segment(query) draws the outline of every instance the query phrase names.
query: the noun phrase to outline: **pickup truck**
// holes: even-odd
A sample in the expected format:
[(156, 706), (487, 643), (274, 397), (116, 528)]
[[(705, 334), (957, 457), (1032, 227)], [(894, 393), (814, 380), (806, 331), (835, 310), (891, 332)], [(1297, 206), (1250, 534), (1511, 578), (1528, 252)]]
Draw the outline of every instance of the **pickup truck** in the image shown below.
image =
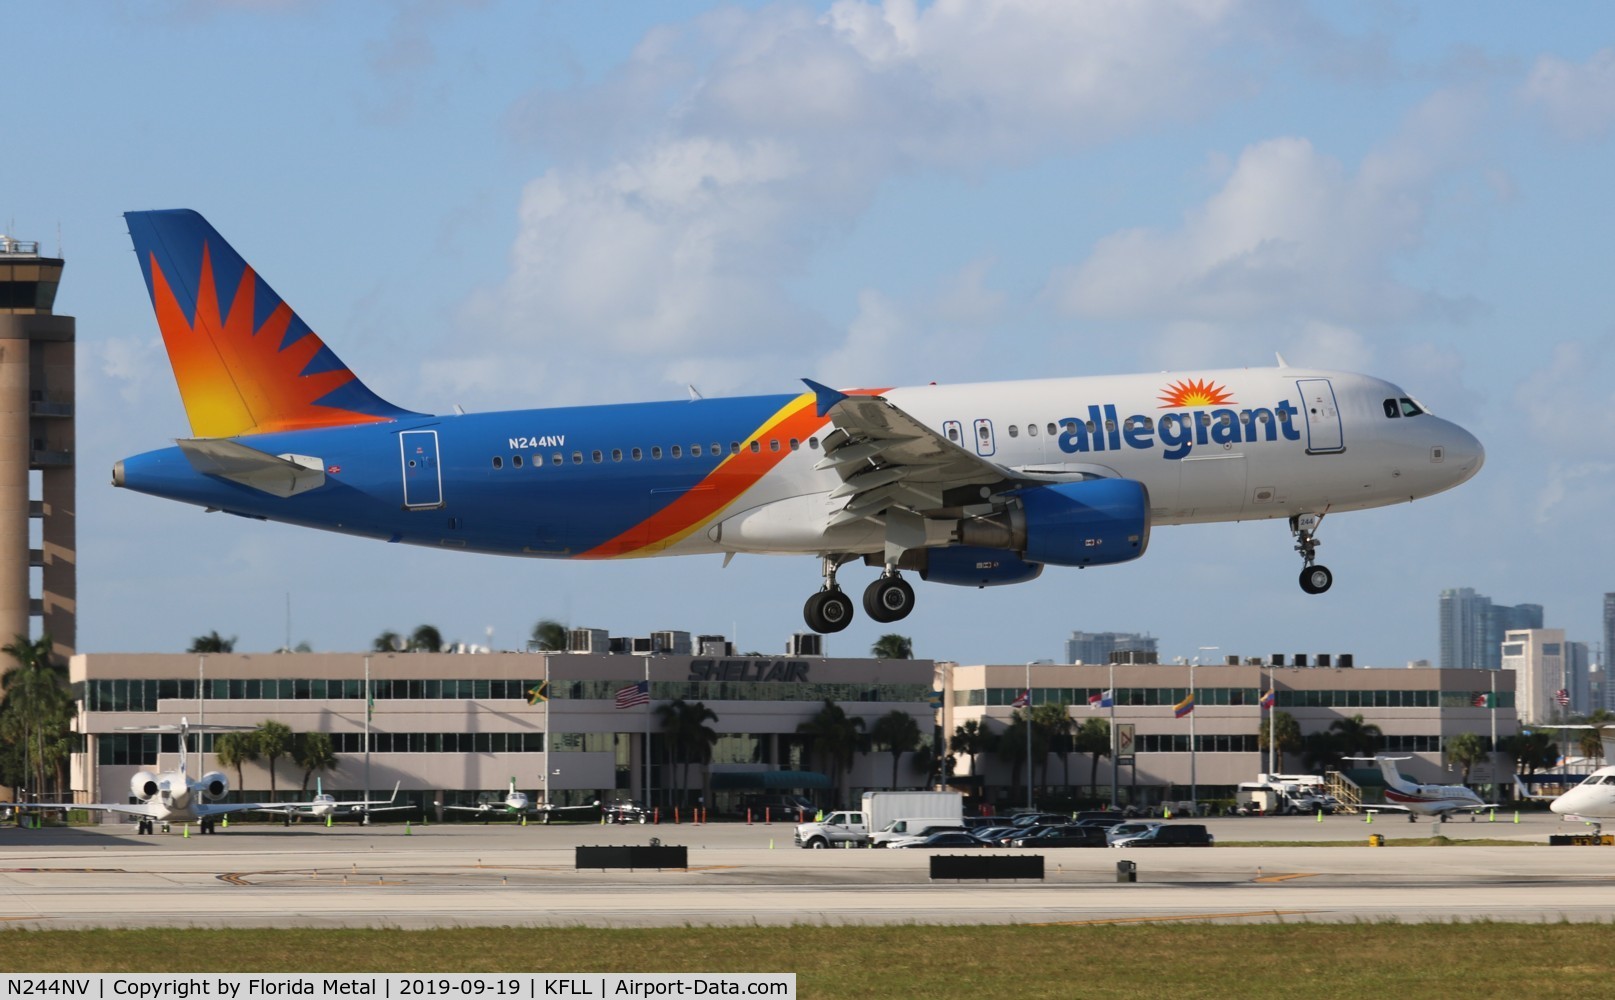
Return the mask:
[(844, 846), (864, 846), (870, 838), (866, 814), (860, 811), (837, 811), (826, 815), (822, 821), (804, 823), (797, 826), (794, 835), (794, 842), (799, 847), (817, 849)]

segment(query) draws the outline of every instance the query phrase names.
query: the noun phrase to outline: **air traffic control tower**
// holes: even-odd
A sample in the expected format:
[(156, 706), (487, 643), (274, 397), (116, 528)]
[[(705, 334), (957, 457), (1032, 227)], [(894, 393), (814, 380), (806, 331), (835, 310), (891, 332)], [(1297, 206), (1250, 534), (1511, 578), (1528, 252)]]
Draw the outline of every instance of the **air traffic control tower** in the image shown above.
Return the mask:
[(0, 645), (11, 643), (19, 635), (35, 639), (47, 633), (59, 658), (73, 655), (76, 645), (76, 498), (74, 396), (75, 322), (72, 317), (55, 315), (52, 310), (65, 260), (40, 256), (37, 242), (18, 241), (0, 234)]

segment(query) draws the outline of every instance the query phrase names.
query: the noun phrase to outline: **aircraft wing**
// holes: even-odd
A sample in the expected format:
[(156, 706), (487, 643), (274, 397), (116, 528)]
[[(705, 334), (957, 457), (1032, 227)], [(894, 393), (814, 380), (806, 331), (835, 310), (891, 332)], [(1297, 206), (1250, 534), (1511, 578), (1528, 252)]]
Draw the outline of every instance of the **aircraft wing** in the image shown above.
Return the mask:
[(70, 811), (75, 810), (112, 812), (138, 816), (156, 816), (155, 812), (146, 804), (72, 804), (50, 803), (16, 803), (12, 805), (18, 812), (41, 811)]
[(817, 463), (817, 469), (835, 469), (844, 483), (830, 494), (833, 499), (848, 498), (844, 508), (830, 518), (829, 527), (878, 516), (895, 507), (922, 514), (947, 506), (948, 491), (973, 486), (983, 488), (990, 494), (1020, 485), (1053, 480), (1017, 474), (969, 451), (930, 428), (883, 397), (846, 394), (807, 379), (803, 380), (816, 395), (819, 414), (829, 416), (835, 429), (823, 438), (825, 457)]

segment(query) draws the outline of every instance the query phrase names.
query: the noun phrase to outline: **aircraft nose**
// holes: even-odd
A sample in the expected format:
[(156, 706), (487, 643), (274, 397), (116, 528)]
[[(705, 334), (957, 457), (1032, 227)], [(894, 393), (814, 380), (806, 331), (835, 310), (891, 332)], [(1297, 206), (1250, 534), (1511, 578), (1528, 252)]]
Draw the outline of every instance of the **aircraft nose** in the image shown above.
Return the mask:
[(1457, 474), (1457, 482), (1463, 482), (1474, 476), (1485, 463), (1485, 448), (1473, 434), (1456, 424), (1448, 423), (1440, 437), (1441, 461)]

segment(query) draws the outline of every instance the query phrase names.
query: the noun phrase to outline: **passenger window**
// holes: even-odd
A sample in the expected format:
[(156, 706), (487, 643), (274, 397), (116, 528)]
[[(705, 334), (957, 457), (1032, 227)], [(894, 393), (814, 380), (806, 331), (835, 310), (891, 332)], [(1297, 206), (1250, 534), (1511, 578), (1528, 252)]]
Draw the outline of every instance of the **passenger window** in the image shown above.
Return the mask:
[(722, 451), (720, 444), (716, 442), (711, 443), (710, 451), (711, 455), (715, 457), (720, 455)]
[(543, 456), (540, 454), (535, 453), (531, 459), (531, 465), (535, 468), (541, 468), (544, 463)]
[(1066, 420), (1061, 423), (1061, 428), (1067, 433), (1075, 433), (1077, 429), (1077, 423), (1073, 420)]
[(791, 438), (789, 441), (789, 447), (792, 452), (799, 450), (800, 444), (799, 439)]
[(654, 460), (659, 460), (662, 456), (662, 450), (660, 446), (653, 446), (651, 450), (651, 458)]
[(1012, 438), (1016, 438), (1019, 436), (1018, 425), (1010, 424), (1012, 425), (1008, 425), (1008, 435)]
[(603, 461), (603, 453), (599, 450), (592, 450), (591, 456), (593, 463), (598, 464)]
[(1384, 411), (1387, 418), (1396, 418), (1401, 415), (1399, 405), (1397, 399), (1386, 399), (1383, 403)]
[(1048, 423), (1046, 430), (1049, 436), (1055, 436), (1057, 433), (1057, 425), (1052, 422)]
[(818, 450), (819, 446), (819, 440), (815, 435), (809, 438), (808, 444), (810, 450)]
[(677, 459), (682, 457), (682, 451), (681, 446), (675, 445), (670, 447), (670, 458)]
[(1029, 436), (1034, 437), (1038, 435), (1039, 430), (1038, 426), (1034, 423), (1027, 426), (1027, 432)]
[(702, 454), (702, 446), (699, 444), (693, 444), (690, 449), (690, 455), (693, 457), (700, 457)]
[(581, 451), (572, 453), (572, 461), (574, 465), (581, 465), (583, 461), (583, 456)]
[(958, 444), (959, 438), (959, 432), (957, 427), (950, 425), (947, 430), (947, 435), (950, 441)]
[(553, 453), (551, 461), (551, 465), (559, 466), (563, 464), (564, 459), (562, 453)]
[(750, 443), (750, 451), (755, 454), (760, 452), (761, 448), (760, 441), (756, 440), (752, 440)]
[(635, 461), (641, 461), (643, 456), (642, 451), (638, 446), (631, 449), (631, 458)]
[(771, 439), (770, 444), (770, 450), (777, 453), (780, 449), (780, 444), (778, 439)]
[(523, 457), (520, 455), (512, 455), (512, 468), (521, 468), (523, 464)]
[(618, 462), (622, 461), (622, 453), (621, 449), (612, 449), (612, 458), (613, 462)]
[(492, 465), (493, 469), (498, 470), (502, 468), (502, 459), (498, 456), (494, 456), (492, 459)]
[(738, 455), (740, 452), (740, 446), (739, 442), (731, 442), (730, 449), (730, 455)]

